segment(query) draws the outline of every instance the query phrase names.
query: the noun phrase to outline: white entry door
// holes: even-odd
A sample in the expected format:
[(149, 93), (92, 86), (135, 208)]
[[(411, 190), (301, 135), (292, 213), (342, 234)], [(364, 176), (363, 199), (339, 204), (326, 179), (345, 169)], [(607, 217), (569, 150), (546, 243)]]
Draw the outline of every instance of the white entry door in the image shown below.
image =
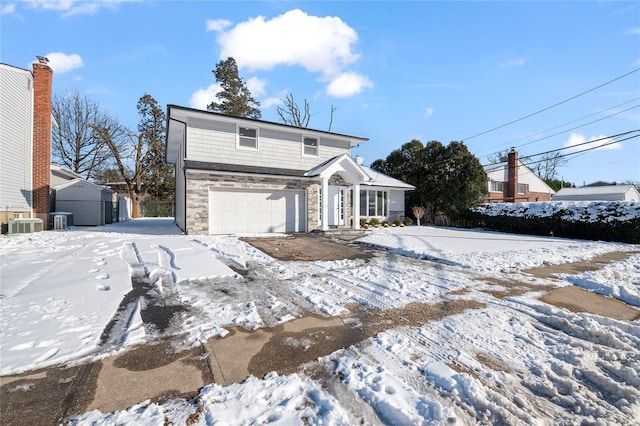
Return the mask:
[(329, 186), (328, 189), (329, 194), (328, 201), (329, 206), (328, 210), (328, 214), (329, 226), (340, 226), (344, 225), (344, 188), (336, 186)]

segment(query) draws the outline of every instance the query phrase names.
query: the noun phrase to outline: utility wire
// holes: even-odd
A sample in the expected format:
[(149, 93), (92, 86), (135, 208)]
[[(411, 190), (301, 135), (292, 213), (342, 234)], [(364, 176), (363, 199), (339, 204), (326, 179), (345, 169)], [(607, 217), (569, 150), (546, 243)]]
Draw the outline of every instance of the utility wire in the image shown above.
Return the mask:
[(593, 88), (578, 94), (567, 99), (547, 107), (525, 116), (488, 130), (463, 139), (464, 142), (482, 135), (486, 134), (531, 117), (568, 102), (579, 97), (596, 90), (600, 88), (623, 78), (627, 76), (636, 72), (640, 71), (640, 67), (625, 74), (608, 81)]
[[(610, 142), (593, 147), (586, 148), (581, 150), (560, 155), (556, 158), (562, 158), (574, 156), (593, 150), (618, 143), (628, 140), (640, 137), (640, 135), (634, 135), (623, 139), (615, 140), (610, 141)], [(486, 173), (499, 170), (504, 166), (501, 165), (505, 162), (495, 163), (484, 166)], [(635, 130), (637, 131), (628, 132), (618, 135), (603, 138), (585, 143), (581, 144), (582, 145), (616, 137), (622, 135), (624, 135), (639, 131)], [(547, 161), (546, 159), (543, 159), (535, 161), (527, 162), (525, 165), (527, 166)], [(529, 158), (545, 154), (541, 153), (521, 158)], [(561, 148), (564, 149), (569, 149), (580, 145), (576, 145), (571, 147)], [(549, 152), (557, 151), (559, 150), (554, 150)], [(497, 166), (492, 168), (491, 166)]]
[[(490, 150), (500, 146), (513, 146), (513, 143), (516, 142), (543, 134), (549, 131), (554, 130), (569, 124), (575, 123), (590, 117), (595, 116), (614, 109), (623, 105), (640, 100), (640, 97), (618, 104), (595, 113), (590, 114), (574, 120), (560, 124), (556, 126), (528, 135), (488, 148), (476, 151), (476, 154)], [(566, 131), (574, 130), (580, 127), (582, 127), (604, 119), (612, 117), (616, 115), (621, 114), (629, 110), (629, 109), (621, 111), (617, 112), (597, 120), (569, 129), (565, 130)], [(518, 146), (523, 146), (543, 139), (538, 139), (538, 140), (529, 142)], [(630, 109), (637, 108), (639, 106), (636, 106)], [(552, 137), (558, 134), (547, 136)]]

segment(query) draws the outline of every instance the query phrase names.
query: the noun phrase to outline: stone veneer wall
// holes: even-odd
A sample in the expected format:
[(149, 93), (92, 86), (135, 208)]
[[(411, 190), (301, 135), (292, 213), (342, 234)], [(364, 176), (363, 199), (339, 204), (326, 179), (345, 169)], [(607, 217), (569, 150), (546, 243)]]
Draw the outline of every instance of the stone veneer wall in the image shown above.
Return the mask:
[(187, 234), (209, 234), (209, 190), (214, 188), (221, 189), (246, 189), (269, 190), (275, 191), (280, 190), (302, 190), (307, 191), (307, 226), (309, 230), (317, 228), (318, 218), (318, 197), (319, 185), (317, 180), (244, 175), (229, 175), (212, 172), (186, 170), (186, 221), (185, 225)]

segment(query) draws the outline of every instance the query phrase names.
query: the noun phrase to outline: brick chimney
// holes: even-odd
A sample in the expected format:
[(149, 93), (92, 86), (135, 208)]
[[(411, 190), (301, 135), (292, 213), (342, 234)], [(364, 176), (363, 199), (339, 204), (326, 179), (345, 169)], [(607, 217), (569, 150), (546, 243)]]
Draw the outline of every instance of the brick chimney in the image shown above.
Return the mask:
[(52, 83), (53, 71), (48, 65), (48, 58), (38, 56), (38, 62), (33, 64), (34, 103), (33, 108), (33, 137), (32, 166), (33, 216), (43, 220), (44, 230), (48, 227), (50, 207), (49, 202), (51, 153), (51, 130), (52, 122), (51, 118), (52, 104)]
[(508, 154), (508, 180), (506, 185), (505, 202), (516, 202), (516, 197), (518, 185), (518, 153), (513, 147)]

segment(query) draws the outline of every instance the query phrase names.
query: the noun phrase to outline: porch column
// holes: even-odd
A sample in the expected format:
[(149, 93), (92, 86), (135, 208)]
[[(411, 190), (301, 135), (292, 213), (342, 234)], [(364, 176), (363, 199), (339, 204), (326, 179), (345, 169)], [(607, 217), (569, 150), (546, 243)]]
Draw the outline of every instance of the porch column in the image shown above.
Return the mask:
[(360, 212), (359, 214), (360, 208), (360, 186), (357, 182), (353, 186), (353, 195), (352, 206), (353, 212), (352, 217), (353, 215), (353, 220), (352, 229), (356, 230), (360, 229)]
[(328, 183), (328, 178), (323, 177), (321, 180), (321, 198), (322, 202), (320, 207), (321, 209), (321, 230), (328, 231), (328, 208), (329, 204)]

